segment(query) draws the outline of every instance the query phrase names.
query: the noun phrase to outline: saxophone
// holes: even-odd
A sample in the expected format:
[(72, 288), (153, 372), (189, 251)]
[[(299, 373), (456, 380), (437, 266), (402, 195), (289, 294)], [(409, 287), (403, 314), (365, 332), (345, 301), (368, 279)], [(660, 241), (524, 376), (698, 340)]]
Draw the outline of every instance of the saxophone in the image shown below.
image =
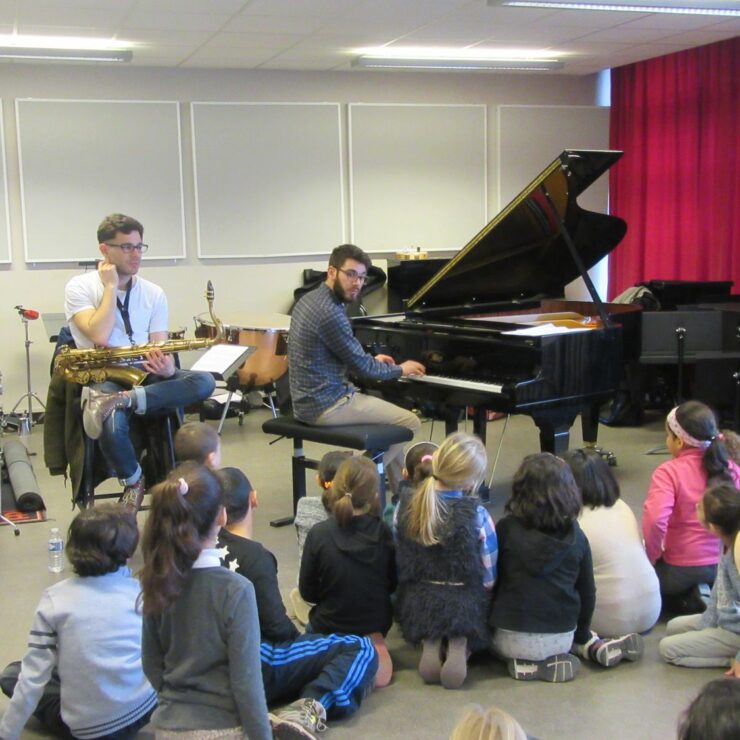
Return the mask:
[(213, 312), (213, 304), (215, 295), (212, 283), (208, 281), (206, 295), (209, 313), (217, 332), (214, 337), (201, 339), (187, 340), (183, 339), (154, 342), (129, 347), (76, 349), (65, 346), (59, 350), (54, 363), (54, 374), (68, 381), (84, 385), (110, 380), (128, 388), (140, 385), (149, 373), (133, 365), (146, 359), (147, 352), (157, 349), (166, 354), (205, 348), (209, 347), (222, 341), (224, 336), (223, 325)]

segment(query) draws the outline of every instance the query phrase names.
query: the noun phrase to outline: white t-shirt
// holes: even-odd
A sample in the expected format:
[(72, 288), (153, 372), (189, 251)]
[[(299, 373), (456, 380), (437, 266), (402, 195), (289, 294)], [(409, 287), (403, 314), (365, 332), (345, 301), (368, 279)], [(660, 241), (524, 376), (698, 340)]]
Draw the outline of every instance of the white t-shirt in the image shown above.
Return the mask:
[[(129, 314), (135, 344), (143, 344), (149, 342), (150, 334), (168, 330), (168, 309), (167, 300), (163, 290), (155, 284), (138, 276), (134, 276), (129, 299)], [(67, 284), (65, 290), (65, 314), (73, 337), (78, 348), (91, 348), (95, 344), (81, 332), (72, 319), (80, 311), (97, 308), (103, 298), (104, 287), (97, 271), (91, 271), (72, 278)], [(115, 324), (107, 344), (110, 348), (130, 346), (130, 341), (126, 331), (121, 312), (117, 308)], [(117, 295), (121, 303), (125, 302), (126, 290), (118, 290)]]

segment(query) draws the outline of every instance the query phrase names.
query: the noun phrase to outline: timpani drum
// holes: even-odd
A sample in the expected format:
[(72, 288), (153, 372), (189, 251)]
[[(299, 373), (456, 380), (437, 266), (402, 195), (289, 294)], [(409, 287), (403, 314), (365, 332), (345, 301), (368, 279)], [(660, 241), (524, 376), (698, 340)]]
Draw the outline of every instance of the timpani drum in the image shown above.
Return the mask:
[[(237, 373), (240, 386), (248, 391), (270, 385), (285, 374), (288, 368), (287, 340), (290, 324), (290, 315), (277, 314), (234, 313), (220, 317), (224, 330), (224, 342), (232, 344), (256, 347), (255, 352), (250, 355)], [(195, 336), (199, 338), (215, 337), (217, 330), (208, 313), (204, 313), (195, 317)]]

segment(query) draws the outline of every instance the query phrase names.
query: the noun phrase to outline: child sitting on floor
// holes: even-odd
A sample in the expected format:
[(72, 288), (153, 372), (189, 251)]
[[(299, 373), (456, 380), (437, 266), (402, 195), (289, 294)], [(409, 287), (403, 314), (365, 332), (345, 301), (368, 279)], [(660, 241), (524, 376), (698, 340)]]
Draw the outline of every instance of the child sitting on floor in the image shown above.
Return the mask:
[[(345, 451), (335, 451), (326, 452), (319, 463), (317, 474), (317, 482), (321, 492), (321, 496), (305, 496), (299, 499), (297, 506), (294, 522), (296, 528), (298, 543), (298, 569), (299, 571), (306, 539), (309, 532), (314, 525), (327, 519), (331, 513), (328, 498), (334, 478), (339, 467), (352, 453)], [(302, 599), (298, 587), (291, 590), (289, 597), (297, 620), (303, 625), (308, 624), (310, 605)]]
[(431, 474), (409, 500), (400, 500), (397, 521), (397, 556), (399, 575), (399, 586), (396, 609), (403, 636), (409, 642), (423, 645), (418, 671), (426, 683), (441, 683), (447, 689), (459, 688), (466, 678), (468, 653), (489, 648), (490, 640), (486, 620), (496, 573), (497, 542), (492, 520), (473, 493), (483, 478), (487, 463), (485, 448), (479, 439), (463, 433), (455, 433), (446, 438), (433, 455)]
[(511, 497), (506, 505), (507, 516), (498, 522), (499, 552), (499, 576), (489, 623), (494, 630), (493, 646), (496, 653), (507, 662), (508, 673), (517, 680), (542, 680), (552, 682), (572, 681), (580, 667), (580, 660), (572, 652), (609, 668), (625, 659), (636, 660), (642, 655), (642, 639), (634, 633), (617, 639), (603, 640), (589, 629), (595, 601), (594, 575), (589, 544), (577, 521), (581, 506), (581, 496), (570, 469), (563, 460), (548, 452), (526, 456), (514, 476)]
[(642, 524), (647, 554), (659, 578), (664, 609), (675, 614), (693, 614), (706, 608), (698, 586), (713, 583), (720, 555), (720, 544), (716, 535), (704, 528), (697, 517), (696, 508), (708, 486), (724, 482), (740, 486), (740, 467), (730, 460), (712, 410), (700, 401), (687, 401), (669, 412), (666, 422), (666, 444), (673, 459), (661, 464), (654, 472), (644, 506)]
[(300, 635), (286, 613), (279, 591), (276, 560), (273, 554), (252, 538), (254, 492), (246, 476), (236, 468), (225, 468), (217, 473), (223, 484), (227, 521), (219, 536), (220, 551), (226, 566), (249, 579), (254, 586), (259, 616), (261, 639), (260, 654), (263, 680), (268, 704), (288, 701), (292, 703), (277, 715), (283, 720), (291, 720), (313, 734), (324, 728), (327, 717), (345, 717), (354, 713), (372, 688), (377, 668), (377, 657), (372, 643), (368, 638), (355, 635)]
[(311, 609), (308, 630), (312, 632), (366, 635), (372, 639), (378, 653), (379, 663), (375, 686), (382, 687), (389, 683), (392, 676), (392, 662), (384, 638), (392, 623), (391, 595), (396, 588), (396, 570), (392, 534), (379, 515), (379, 477), (375, 464), (366, 457), (354, 456), (344, 461), (337, 471), (330, 494), (332, 516), (311, 529), (307, 537), (300, 569), (299, 586), (301, 595), (306, 601), (316, 604)]
[(619, 486), (609, 466), (595, 450), (580, 449), (566, 452), (562, 457), (569, 465), (581, 493), (583, 505), (578, 521), (588, 540), (591, 549), (596, 589), (596, 602), (590, 626), (601, 636), (616, 636), (635, 632), (642, 633), (652, 628), (660, 615), (661, 603), (658, 579), (646, 555), (639, 526), (631, 509), (620, 497)]
[(217, 546), (218, 533), (226, 520), (221, 484), (215, 473), (203, 465), (185, 463), (174, 469), (168, 479), (153, 488), (151, 508), (142, 539), (143, 568), (140, 573), (143, 612), (142, 657), (145, 672), (159, 696), (159, 705), (152, 718), (152, 723), (158, 735), (176, 731), (181, 738), (201, 738), (204, 731), (221, 731), (219, 737), (237, 740), (247, 735), (256, 740), (269, 740), (273, 737), (268, 716), (261, 673), (259, 624), (254, 588), (247, 579), (221, 566)]
[(6, 740), (18, 738), (32, 713), (58, 737), (97, 738), (113, 736), (122, 740), (135, 737), (139, 729), (145, 725), (157, 704), (157, 695), (144, 674), (141, 661), (142, 618), (135, 608), (140, 586), (126, 565), (136, 548), (139, 537), (135, 518), (118, 504), (103, 504), (80, 512), (69, 526), (67, 555), (76, 575), (46, 589), (37, 608), (29, 640), (29, 649), (21, 664), (11, 663), (2, 674), (2, 690), (12, 698), (0, 724), (0, 736)]
[(729, 667), (727, 675), (740, 679), (740, 576), (734, 554), (734, 550), (740, 530), (740, 491), (729, 483), (710, 487), (705, 493), (696, 512), (706, 528), (720, 538), (724, 551), (720, 561), (717, 575), (706, 610), (702, 613), (677, 617), (669, 621), (666, 629), (668, 636), (662, 639), (659, 647), (661, 655), (668, 663), (688, 667)]

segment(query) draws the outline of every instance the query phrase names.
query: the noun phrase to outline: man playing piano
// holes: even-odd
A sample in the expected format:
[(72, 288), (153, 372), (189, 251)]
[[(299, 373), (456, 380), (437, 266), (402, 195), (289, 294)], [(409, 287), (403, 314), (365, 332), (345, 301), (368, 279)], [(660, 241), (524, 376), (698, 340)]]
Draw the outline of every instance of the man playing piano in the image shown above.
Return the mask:
[[(369, 256), (357, 246), (346, 244), (335, 248), (330, 256), (326, 281), (301, 299), (296, 305), (292, 315), (288, 347), (290, 388), (295, 418), (305, 423), (323, 426), (376, 423), (404, 426), (416, 432), (421, 428), (418, 418), (412, 413), (381, 399), (359, 393), (346, 376), (348, 370), (362, 377), (377, 380), (389, 380), (413, 374), (423, 375), (426, 369), (417, 361), (407, 360), (399, 364), (390, 356), (380, 354), (374, 357), (365, 351), (354, 335), (345, 307), (359, 296), (371, 263)], [(395, 495), (401, 477), (404, 444), (390, 446), (385, 456), (390, 485)]]

